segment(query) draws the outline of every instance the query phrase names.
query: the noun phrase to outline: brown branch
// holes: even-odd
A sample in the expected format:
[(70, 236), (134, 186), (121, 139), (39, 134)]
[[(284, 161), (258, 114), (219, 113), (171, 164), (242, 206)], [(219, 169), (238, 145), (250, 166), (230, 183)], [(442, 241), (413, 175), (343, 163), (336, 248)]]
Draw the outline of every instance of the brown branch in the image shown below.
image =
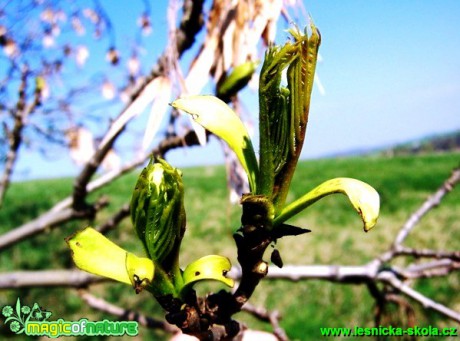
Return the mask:
[(460, 251), (447, 251), (443, 250), (421, 249), (417, 249), (400, 246), (395, 249), (394, 256), (412, 256), (416, 258), (434, 258), (438, 259), (445, 258), (453, 260), (460, 261)]
[[(40, 233), (48, 228), (53, 228), (73, 219), (82, 219), (86, 217), (81, 214), (76, 215), (72, 207), (72, 197), (67, 197), (56, 204), (49, 210), (38, 217), (0, 236), (0, 251), (36, 234)], [(163, 156), (170, 150), (186, 146), (191, 146), (199, 144), (196, 134), (193, 130), (189, 130), (182, 136), (173, 136), (166, 138), (156, 147), (150, 152), (146, 153), (120, 169), (112, 172), (109, 172), (87, 184), (86, 192), (91, 193), (105, 186), (121, 176), (130, 172), (137, 167), (141, 165), (152, 155)], [(104, 205), (104, 201), (96, 204), (92, 210), (96, 212)]]
[(256, 307), (251, 304), (247, 303), (242, 307), (242, 311), (244, 311), (263, 321), (268, 322), (272, 325), (273, 330), (273, 334), (277, 337), (277, 339), (281, 341), (285, 341), (289, 340), (286, 333), (279, 323), (281, 317), (278, 311), (269, 311), (262, 307)]
[[(89, 193), (101, 188), (118, 178), (128, 173), (145, 163), (152, 155), (164, 158), (166, 153), (171, 150), (178, 148), (197, 145), (199, 144), (196, 134), (193, 130), (187, 130), (183, 136), (170, 136), (163, 139), (157, 147), (152, 150), (141, 155), (131, 162), (116, 170), (106, 173), (98, 178), (88, 183), (86, 190)], [(62, 205), (70, 205), (72, 200), (69, 196)]]
[[(415, 312), (412, 306), (404, 298), (399, 295), (392, 292), (386, 292), (384, 287), (382, 295), (382, 299), (377, 301), (375, 312), (375, 326), (377, 327), (394, 323), (382, 322), (382, 320), (385, 315), (385, 307), (390, 303), (396, 304), (400, 310), (405, 316), (407, 320), (407, 327), (414, 327), (416, 323), (416, 319)], [(393, 316), (394, 314), (389, 313)]]
[(10, 180), (18, 155), (19, 148), (22, 142), (23, 136), (23, 131), (28, 117), (41, 103), (41, 90), (39, 86), (36, 86), (34, 93), (34, 97), (31, 103), (27, 105), (26, 91), (28, 78), (30, 75), (27, 65), (21, 71), (21, 79), (19, 87), (19, 91), (18, 100), (15, 111), (13, 113), (14, 124), (11, 132), (7, 132), (9, 148), (6, 157), (4, 170), (0, 180), (0, 208), (2, 206), (6, 192), (9, 186)]
[(0, 236), (0, 251), (12, 246), (16, 243), (39, 233), (50, 227), (53, 227), (70, 220), (74, 217), (73, 210), (68, 208), (54, 212), (51, 210), (42, 215), (37, 218), (26, 223), (12, 230), (5, 233)]
[[(132, 117), (127, 117), (127, 112), (137, 100), (139, 100), (147, 87), (154, 79), (166, 73), (168, 65), (168, 55), (169, 51), (167, 47), (165, 52), (160, 56), (149, 77), (135, 90), (131, 96), (131, 101), (122, 111), (110, 127), (98, 147), (95, 153), (75, 180), (72, 205), (75, 211), (85, 211), (89, 208), (86, 203), (87, 185), (106, 155), (113, 146), (114, 142), (123, 131)], [(203, 4), (203, 0), (192, 1), (188, 0), (184, 4), (184, 13), (179, 28), (176, 33), (176, 46), (178, 59), (193, 43), (194, 38), (200, 29), (203, 23), (202, 16)]]
[[(63, 207), (62, 202), (60, 202), (51, 209), (37, 218), (26, 223), (12, 230), (0, 235), (0, 251), (1, 251), (19, 242), (44, 231), (44, 230), (58, 226), (73, 219), (82, 219), (86, 217), (80, 214), (76, 215), (74, 210), (67, 207)], [(102, 198), (91, 207), (96, 212), (108, 205), (107, 198)]]
[(100, 311), (108, 313), (117, 316), (122, 320), (135, 321), (141, 325), (147, 328), (154, 329), (160, 329), (165, 331), (169, 333), (175, 333), (180, 332), (178, 328), (171, 325), (164, 321), (161, 321), (148, 316), (137, 313), (120, 307), (106, 301), (93, 295), (86, 290), (80, 288), (78, 291), (79, 296), (91, 307)]
[(123, 219), (129, 216), (130, 212), (130, 205), (128, 204), (124, 204), (111, 218), (107, 219), (105, 223), (96, 228), (96, 230), (103, 234), (104, 234), (108, 231), (115, 228)]

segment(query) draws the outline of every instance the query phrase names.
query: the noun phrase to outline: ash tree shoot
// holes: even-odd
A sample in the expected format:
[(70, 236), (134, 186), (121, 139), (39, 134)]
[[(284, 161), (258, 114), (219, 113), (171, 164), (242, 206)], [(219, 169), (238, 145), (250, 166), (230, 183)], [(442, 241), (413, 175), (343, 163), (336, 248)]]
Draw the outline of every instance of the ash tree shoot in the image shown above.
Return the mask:
[[(196, 122), (226, 142), (235, 153), (247, 174), (251, 191), (241, 198), (242, 211), (241, 225), (233, 235), (242, 272), (241, 280), (234, 291), (226, 290), (198, 298), (193, 288), (198, 281), (212, 280), (221, 282), (230, 287), (234, 287), (234, 281), (226, 276), (232, 266), (226, 257), (211, 255), (199, 259), (182, 268), (180, 262), (181, 241), (186, 231), (186, 210), (184, 206), (184, 189), (180, 171), (161, 159), (152, 159), (139, 177), (131, 199), (131, 216), (134, 228), (146, 252), (146, 257), (139, 257), (120, 248), (90, 226), (67, 239), (75, 264), (82, 270), (132, 285), (137, 294), (143, 290), (150, 292), (166, 312), (166, 321), (177, 326), (184, 332), (207, 340), (231, 338), (240, 332), (240, 324), (231, 318), (250, 298), (260, 281), (267, 275), (268, 263), (263, 258), (267, 247), (284, 237), (301, 235), (311, 231), (286, 223), (289, 219), (325, 196), (336, 193), (344, 193), (361, 217), (366, 232), (375, 225), (379, 212), (379, 195), (370, 185), (355, 179), (337, 178), (326, 181), (291, 203), (285, 202), (305, 138), (320, 36), (318, 29), (311, 23), (304, 33), (295, 28), (288, 30), (293, 38), (281, 46), (271, 46), (266, 53), (260, 75), (259, 94), (259, 123), (260, 147), (258, 160), (248, 133), (236, 113), (223, 101), (213, 96), (191, 96), (177, 99), (170, 105), (191, 115)], [(274, 250), (271, 259), (276, 265), (283, 266), (278, 250)], [(249, 79), (244, 71), (241, 76), (232, 74), (232, 82), (240, 87), (240, 78)], [(287, 87), (281, 86), (282, 74), (287, 71)]]

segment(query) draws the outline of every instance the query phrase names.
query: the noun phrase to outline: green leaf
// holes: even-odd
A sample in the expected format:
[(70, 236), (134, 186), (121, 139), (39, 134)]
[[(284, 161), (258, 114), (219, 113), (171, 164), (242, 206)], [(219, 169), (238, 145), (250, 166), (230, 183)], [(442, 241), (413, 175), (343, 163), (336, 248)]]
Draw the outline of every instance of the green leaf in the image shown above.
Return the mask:
[(230, 287), (233, 287), (234, 283), (232, 279), (226, 277), (226, 275), (231, 268), (231, 264), (228, 258), (222, 256), (216, 255), (208, 255), (197, 260), (188, 265), (183, 272), (184, 286), (182, 290), (186, 289), (188, 287), (193, 286), (197, 282), (203, 280), (214, 280), (219, 281), (225, 284)]
[(355, 209), (360, 215), (364, 224), (364, 231), (368, 231), (376, 224), (379, 213), (380, 203), (380, 199), (378, 194), (375, 189), (366, 183), (355, 179), (347, 178), (334, 178), (323, 183), (297, 200), (285, 207), (278, 216), (275, 217), (273, 224), (276, 226), (281, 224), (325, 196), (336, 193), (342, 193), (346, 195)]
[(200, 95), (196, 95), (177, 99), (171, 105), (176, 108), (190, 114), (194, 120), (212, 133), (224, 140), (235, 153), (247, 174), (252, 193), (256, 191), (256, 180), (258, 176), (258, 165), (254, 150), (248, 133), (243, 123), (237, 115), (226, 103), (214, 96)]
[(136, 291), (137, 294), (143, 289), (151, 284), (151, 282), (154, 276), (154, 263), (150, 259), (146, 258), (142, 258), (138, 257), (131, 253), (126, 252), (126, 256), (125, 263), (126, 271), (133, 287)]
[(82, 270), (128, 284), (133, 284), (134, 280), (133, 275), (137, 275), (140, 279), (152, 282), (154, 275), (154, 264), (150, 259), (146, 258), (138, 257), (124, 250), (112, 242), (103, 235), (91, 227), (88, 227), (83, 230), (78, 232), (66, 240), (72, 251), (72, 257), (76, 265)]
[(225, 102), (229, 102), (232, 96), (236, 95), (240, 90), (246, 86), (251, 79), (259, 63), (251, 61), (248, 61), (237, 66), (232, 70), (230, 74), (225, 76), (222, 81), (217, 84), (217, 96)]
[[(264, 194), (273, 201), (275, 212), (279, 213), (284, 205), (289, 188), (304, 143), (309, 113), (311, 93), (313, 85), (317, 55), (320, 43), (320, 35), (313, 23), (310, 24), (311, 34), (300, 32), (297, 28), (289, 30), (294, 40), (289, 41), (281, 48), (276, 46), (269, 48), (266, 54), (260, 76), (259, 90), (260, 172), (257, 194)], [(287, 88), (281, 85), (283, 72), (287, 67)]]
[(263, 194), (271, 199), (274, 189), (275, 173), (281, 169), (287, 160), (287, 154), (293, 142), (290, 136), (291, 122), (289, 99), (289, 90), (281, 86), (283, 70), (298, 56), (298, 49), (288, 41), (282, 48), (275, 46), (270, 47), (266, 52), (259, 79), (259, 127), (260, 161), (260, 173), (258, 181), (258, 189), (257, 194)]

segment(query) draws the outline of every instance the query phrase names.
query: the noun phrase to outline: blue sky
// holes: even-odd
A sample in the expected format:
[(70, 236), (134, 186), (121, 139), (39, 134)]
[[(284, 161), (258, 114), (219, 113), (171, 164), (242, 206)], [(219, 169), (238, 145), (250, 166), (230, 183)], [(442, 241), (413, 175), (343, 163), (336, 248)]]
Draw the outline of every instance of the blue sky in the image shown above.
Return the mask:
[(460, 128), (460, 23), (458, 19), (460, 12), (460, 1), (328, 1), (308, 1), (308, 8), (321, 31), (323, 40), (320, 52), (324, 59), (317, 71), (326, 89), (326, 96), (313, 96), (306, 155), (320, 155), (342, 150), (391, 144), (431, 134)]
[[(317, 73), (325, 90), (324, 96), (314, 89), (311, 105), (310, 118), (303, 158), (314, 158), (357, 149), (386, 146), (429, 135), (452, 131), (460, 128), (460, 1), (410, 0), (307, 0), (304, 5), (322, 34), (322, 44), (319, 50), (323, 60), (317, 65)], [(28, 177), (67, 175), (72, 166), (64, 155), (52, 161), (42, 161), (35, 155), (23, 153), (17, 169)], [(181, 167), (192, 165), (223, 162), (218, 142), (213, 141), (204, 150), (197, 147), (168, 153), (169, 162)], [(153, 15), (154, 39), (147, 42), (145, 60), (154, 61), (164, 48), (166, 19), (165, 2), (154, 2)], [(105, 8), (116, 20), (126, 21), (130, 14), (137, 15), (140, 11), (134, 7), (127, 8), (117, 1)], [(246, 89), (243, 97), (246, 107), (255, 121), (257, 114), (257, 94)], [(277, 40), (280, 44), (285, 40), (287, 24), (280, 24)], [(117, 39), (123, 39), (127, 34), (116, 23)], [(308, 21), (301, 15), (293, 20), (300, 26), (304, 26)], [(31, 161), (36, 166), (30, 171)]]

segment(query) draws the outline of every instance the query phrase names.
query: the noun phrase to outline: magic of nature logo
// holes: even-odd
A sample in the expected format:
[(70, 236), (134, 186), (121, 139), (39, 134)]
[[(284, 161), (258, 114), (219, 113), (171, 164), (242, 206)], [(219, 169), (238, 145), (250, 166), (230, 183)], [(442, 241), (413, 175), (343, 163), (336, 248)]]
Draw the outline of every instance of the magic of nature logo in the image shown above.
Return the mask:
[(59, 319), (55, 321), (48, 321), (52, 313), (41, 308), (39, 304), (35, 302), (32, 306), (22, 305), (19, 297), (14, 305), (5, 305), (1, 310), (1, 315), (5, 318), (4, 325), (0, 324), (0, 328), (9, 326), (9, 329), (16, 334), (24, 334), (28, 336), (46, 336), (51, 338), (55, 338), (63, 336), (124, 336), (122, 335), (135, 336), (138, 334), (138, 323), (134, 321), (111, 321), (107, 320), (97, 321), (90, 321), (85, 318), (75, 321), (67, 321), (63, 319)]

